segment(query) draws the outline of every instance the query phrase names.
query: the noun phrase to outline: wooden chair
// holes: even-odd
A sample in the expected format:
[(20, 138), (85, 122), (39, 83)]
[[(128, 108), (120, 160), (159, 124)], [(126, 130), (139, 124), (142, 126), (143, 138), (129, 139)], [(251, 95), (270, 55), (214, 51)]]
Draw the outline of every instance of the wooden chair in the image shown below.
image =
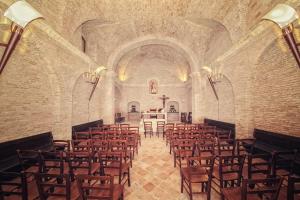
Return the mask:
[(130, 148), (128, 148), (128, 145), (127, 140), (111, 140), (110, 143), (110, 148), (109, 146), (110, 151), (114, 152), (118, 152), (121, 153), (123, 158), (126, 163), (130, 163), (131, 168), (132, 166), (132, 160), (133, 160), (132, 156), (132, 152)]
[(245, 156), (246, 155), (234, 155), (232, 156), (219, 156), (218, 160), (219, 160), (218, 166), (214, 168), (213, 176), (218, 181), (214, 182), (220, 187), (220, 189), (228, 187), (231, 187), (240, 186), (242, 178), (242, 172), (244, 164)]
[(77, 140), (83, 140), (90, 139), (91, 138), (90, 131), (83, 131), (81, 132), (75, 132), (74, 135), (74, 139)]
[(79, 174), (93, 175), (101, 173), (100, 172), (100, 163), (93, 162), (93, 156), (92, 152), (68, 152), (69, 172), (71, 176), (72, 180), (74, 180), (74, 177)]
[(42, 200), (54, 200), (63, 199), (67, 200), (76, 199), (79, 197), (79, 193), (76, 187), (76, 185), (71, 183), (69, 174), (43, 174), (37, 173), (36, 175), (35, 173), (35, 178), (38, 189), (39, 195), (39, 199)]
[(38, 151), (30, 150), (19, 150), (18, 148), (17, 152), (20, 164), (22, 169), (27, 175), (28, 180), (26, 181), (31, 181), (33, 177), (33, 173), (37, 173), (41, 171), (41, 165), (39, 157), (39, 153)]
[(287, 200), (293, 200), (300, 199), (300, 177), (295, 175), (289, 175), (288, 179), (287, 196)]
[(164, 139), (165, 129), (165, 121), (157, 121), (157, 125), (156, 134), (159, 138), (159, 136), (160, 135), (161, 133)]
[(224, 188), (221, 190), (222, 194), (222, 199), (231, 200), (257, 200), (261, 199), (261, 200), (265, 199), (272, 200), (277, 200), (279, 195), (280, 189), (283, 179), (283, 178), (278, 177), (276, 178), (256, 179), (257, 180), (245, 179), (242, 181), (242, 185), (241, 187), (229, 188)]
[(47, 151), (39, 151), (39, 157), (41, 165), (41, 169), (40, 173), (55, 174), (62, 175), (60, 174), (68, 173), (68, 166), (67, 162), (64, 161), (64, 156), (62, 151), (51, 152)]
[(230, 156), (235, 155), (235, 153), (236, 143), (234, 139), (218, 139), (217, 141), (218, 147), (217, 145), (218, 150), (217, 154), (220, 156)]
[(131, 183), (130, 180), (130, 167), (128, 163), (126, 162), (124, 162), (123, 155), (122, 153), (118, 152), (99, 152), (99, 154), (98, 156), (100, 161), (101, 167), (100, 174), (103, 175), (109, 175), (113, 177), (117, 176), (118, 178), (118, 183), (124, 185), (127, 181), (127, 183), (129, 187)]
[(211, 138), (207, 138), (209, 139), (203, 139), (197, 140), (197, 146), (198, 154), (201, 156), (214, 156), (215, 154), (215, 139)]
[[(189, 195), (189, 199), (192, 200), (193, 198), (193, 194), (201, 194), (205, 193), (207, 197), (207, 200), (210, 200), (211, 194), (211, 185), (212, 175), (215, 156), (206, 157), (202, 157), (200, 156), (198, 157), (189, 157), (188, 160), (188, 166), (186, 167), (181, 168), (180, 172), (181, 176), (181, 193), (183, 193), (183, 189), (185, 189)], [(196, 191), (196, 193), (193, 189), (193, 185), (194, 185), (199, 183), (201, 187), (201, 191)]]
[(15, 199), (18, 197), (22, 199), (23, 200), (27, 200), (28, 198), (28, 186), (26, 178), (26, 174), (23, 172), (19, 173), (13, 172), (0, 172), (0, 200), (5, 200), (6, 198)]
[(153, 137), (153, 133), (152, 122), (148, 121), (144, 121), (144, 134), (146, 139), (146, 135), (149, 134), (150, 135), (150, 139), (152, 135)]
[(245, 178), (252, 179), (260, 179), (267, 178), (271, 177), (271, 171), (273, 162), (272, 159), (273, 157), (269, 154), (248, 154), (248, 161), (247, 166), (248, 171), (247, 176), (243, 177)]
[(75, 152), (75, 151), (82, 152), (91, 152), (92, 150), (92, 145), (91, 140), (72, 140), (71, 143), (72, 147), (72, 151)]
[(192, 156), (196, 145), (194, 140), (188, 139), (179, 139), (173, 149), (174, 161), (174, 166), (175, 168), (177, 163), (180, 168), (181, 168), (184, 160), (187, 162), (187, 158)]
[(294, 163), (297, 153), (297, 149), (290, 151), (275, 151), (271, 154), (273, 154), (272, 174), (275, 178), (277, 175), (286, 177), (289, 175), (293, 173)]
[(79, 175), (77, 176), (76, 177), (77, 183), (80, 195), (80, 199), (85, 200), (90, 199), (111, 200), (123, 200), (124, 186), (120, 184), (114, 184), (112, 176), (93, 176), (83, 175)]

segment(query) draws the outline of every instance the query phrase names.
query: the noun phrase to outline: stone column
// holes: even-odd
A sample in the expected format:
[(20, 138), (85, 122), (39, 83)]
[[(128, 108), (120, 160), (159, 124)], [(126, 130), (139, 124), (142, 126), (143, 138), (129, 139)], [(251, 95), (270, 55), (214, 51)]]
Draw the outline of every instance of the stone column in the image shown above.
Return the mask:
[(201, 76), (200, 72), (194, 72), (190, 74), (190, 76), (192, 79), (192, 113), (193, 123), (202, 123), (204, 118), (203, 111), (204, 102), (203, 101), (203, 89), (202, 85)]
[(115, 81), (116, 73), (112, 70), (108, 70), (105, 74), (104, 80), (103, 82), (104, 88), (102, 96), (103, 98), (103, 102), (101, 102), (102, 106), (102, 112), (103, 120), (105, 124), (110, 124), (114, 123), (115, 107)]

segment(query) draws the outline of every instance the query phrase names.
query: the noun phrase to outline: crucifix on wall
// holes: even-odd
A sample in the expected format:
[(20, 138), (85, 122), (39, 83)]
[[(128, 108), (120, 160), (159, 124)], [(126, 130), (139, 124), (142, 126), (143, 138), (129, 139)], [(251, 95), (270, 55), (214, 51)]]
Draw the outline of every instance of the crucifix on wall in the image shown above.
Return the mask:
[(165, 108), (165, 104), (166, 100), (171, 99), (165, 95), (161, 95), (163, 96), (159, 98), (163, 101), (163, 108)]

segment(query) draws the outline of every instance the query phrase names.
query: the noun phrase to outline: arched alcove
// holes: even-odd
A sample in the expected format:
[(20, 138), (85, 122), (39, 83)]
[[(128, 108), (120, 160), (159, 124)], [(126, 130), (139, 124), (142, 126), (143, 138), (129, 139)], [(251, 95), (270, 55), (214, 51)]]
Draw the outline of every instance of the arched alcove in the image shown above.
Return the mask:
[(233, 123), (235, 122), (235, 109), (233, 88), (231, 83), (229, 79), (224, 75), (223, 76), (220, 81), (213, 83), (216, 90), (216, 92), (218, 96), (218, 101), (209, 82), (206, 76), (205, 77), (206, 81), (204, 93), (205, 109), (205, 117), (211, 119), (218, 120), (226, 122)]
[(179, 107), (179, 102), (175, 101), (168, 101), (166, 109), (166, 111), (172, 113), (176, 113), (180, 112)]
[(133, 102), (129, 102), (127, 107), (128, 111), (129, 112), (133, 113), (140, 112), (140, 103), (137, 101), (131, 101)]

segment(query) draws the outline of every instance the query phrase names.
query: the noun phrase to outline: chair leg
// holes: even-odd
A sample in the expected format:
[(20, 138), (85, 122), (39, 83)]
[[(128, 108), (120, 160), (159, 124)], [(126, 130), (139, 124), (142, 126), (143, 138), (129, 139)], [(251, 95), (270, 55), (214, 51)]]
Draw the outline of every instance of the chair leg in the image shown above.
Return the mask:
[(128, 168), (128, 186), (130, 187), (131, 186), (130, 175), (130, 168)]
[(181, 174), (181, 193), (183, 193), (183, 183), (184, 179), (183, 181), (183, 176)]
[(190, 200), (193, 200), (193, 196), (192, 193), (193, 195), (192, 190), (192, 185), (190, 181), (189, 183), (189, 194)]

